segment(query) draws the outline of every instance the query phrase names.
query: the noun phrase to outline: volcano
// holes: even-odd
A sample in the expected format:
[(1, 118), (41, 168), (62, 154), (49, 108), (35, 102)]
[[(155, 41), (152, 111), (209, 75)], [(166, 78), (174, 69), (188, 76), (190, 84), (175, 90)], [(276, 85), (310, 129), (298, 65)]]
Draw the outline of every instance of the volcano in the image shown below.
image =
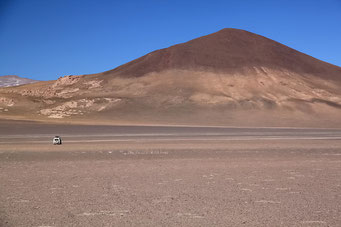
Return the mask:
[(291, 72), (312, 74), (327, 79), (332, 79), (341, 80), (340, 76), (341, 68), (318, 60), (265, 37), (242, 30), (236, 29), (224, 29), (216, 33), (195, 39), (185, 43), (176, 45), (168, 48), (155, 51), (133, 61), (105, 73), (105, 75), (120, 75), (137, 77), (145, 75), (149, 73), (175, 69), (194, 70), (205, 70), (227, 74), (238, 73), (243, 69), (258, 68), (262, 67), (275, 70), (287, 70)]
[(109, 71), (96, 74), (62, 77), (55, 81), (42, 82), (13, 88), (1, 88), (0, 108), (8, 110), (0, 112), (2, 118), (79, 122), (87, 123), (124, 124), (168, 124), (246, 126), (298, 126), (341, 127), (341, 68), (314, 58), (267, 38), (247, 31), (236, 29), (224, 29), (215, 33), (163, 49), (157, 50)]

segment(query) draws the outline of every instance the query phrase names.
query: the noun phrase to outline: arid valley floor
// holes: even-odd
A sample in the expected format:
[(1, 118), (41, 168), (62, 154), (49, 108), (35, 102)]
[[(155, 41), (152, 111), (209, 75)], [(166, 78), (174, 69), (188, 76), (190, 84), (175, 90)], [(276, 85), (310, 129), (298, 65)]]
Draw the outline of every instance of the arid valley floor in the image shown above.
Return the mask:
[[(55, 125), (30, 122), (0, 121), (0, 226), (336, 226), (341, 226), (341, 129), (257, 128), (182, 127), (142, 126), (95, 126)], [(51, 141), (54, 135), (60, 135), (64, 140), (62, 146), (54, 146)]]

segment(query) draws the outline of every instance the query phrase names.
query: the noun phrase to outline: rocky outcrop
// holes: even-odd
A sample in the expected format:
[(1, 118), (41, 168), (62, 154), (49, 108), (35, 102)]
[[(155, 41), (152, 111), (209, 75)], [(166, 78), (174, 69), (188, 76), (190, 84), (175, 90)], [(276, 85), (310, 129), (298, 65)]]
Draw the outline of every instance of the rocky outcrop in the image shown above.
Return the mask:
[(81, 76), (76, 76), (70, 75), (68, 76), (64, 76), (59, 78), (52, 84), (51, 88), (55, 88), (59, 89), (58, 88), (72, 85), (78, 82), (81, 78)]
[(13, 99), (2, 97), (0, 97), (0, 106), (13, 106), (15, 103)]
[(117, 105), (120, 103), (121, 99), (113, 98), (95, 98), (93, 99), (81, 99), (73, 101), (68, 101), (60, 105), (55, 106), (51, 108), (42, 109), (37, 113), (50, 118), (62, 118), (69, 117), (73, 115), (83, 115), (83, 114), (95, 111), (98, 112), (103, 111), (109, 107), (112, 107), (113, 105)]

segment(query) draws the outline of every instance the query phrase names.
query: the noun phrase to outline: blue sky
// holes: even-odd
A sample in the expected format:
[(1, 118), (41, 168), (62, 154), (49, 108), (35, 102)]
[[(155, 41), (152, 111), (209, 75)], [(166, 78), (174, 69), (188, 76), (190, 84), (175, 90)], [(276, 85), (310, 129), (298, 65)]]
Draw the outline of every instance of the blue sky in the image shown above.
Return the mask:
[(127, 0), (123, 1), (85, 0), (0, 0), (0, 75), (16, 75), (41, 80), (47, 80), (56, 79), (60, 76), (96, 73), (112, 69), (122, 64), (135, 59), (154, 50), (163, 48), (201, 36), (206, 35), (227, 27), (244, 29), (268, 37), (319, 59), (341, 66), (341, 0), (262, 0), (219, 1), (209, 0), (205, 1), (179, 0)]

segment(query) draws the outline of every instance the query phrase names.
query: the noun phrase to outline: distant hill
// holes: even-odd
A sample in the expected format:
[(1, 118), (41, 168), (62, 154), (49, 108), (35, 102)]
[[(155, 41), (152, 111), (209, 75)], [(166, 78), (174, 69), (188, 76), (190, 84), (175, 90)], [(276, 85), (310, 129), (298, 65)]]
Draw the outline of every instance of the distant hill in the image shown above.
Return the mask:
[(8, 75), (4, 76), (0, 76), (0, 87), (9, 87), (34, 83), (39, 81), (35, 80), (24, 78), (14, 75)]
[(235, 29), (224, 29), (215, 33), (150, 53), (116, 68), (102, 73), (87, 75), (62, 77), (55, 81), (42, 82), (13, 88), (0, 88), (3, 105), (8, 111), (0, 113), (0, 118), (11, 118), (66, 121), (87, 123), (124, 124), (177, 124), (241, 126), (274, 126), (341, 127), (341, 68), (309, 56), (270, 39), (247, 31)]

